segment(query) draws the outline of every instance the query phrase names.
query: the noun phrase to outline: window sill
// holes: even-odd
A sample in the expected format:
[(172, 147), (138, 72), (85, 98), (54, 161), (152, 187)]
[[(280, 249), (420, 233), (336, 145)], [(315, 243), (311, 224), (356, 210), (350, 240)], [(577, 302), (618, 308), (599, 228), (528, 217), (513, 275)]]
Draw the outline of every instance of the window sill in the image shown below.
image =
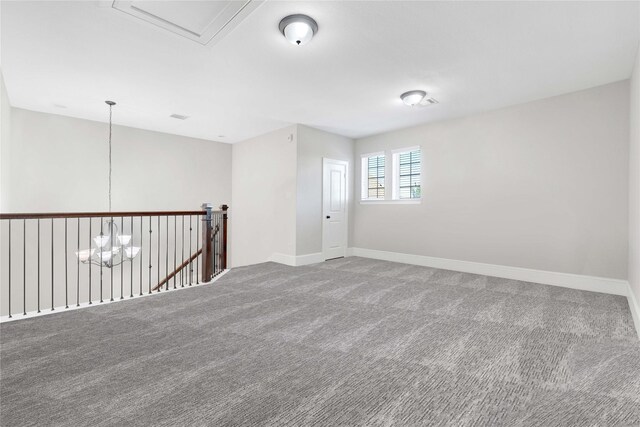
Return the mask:
[(406, 199), (384, 200), (360, 200), (360, 204), (366, 205), (370, 204), (374, 205), (383, 204), (419, 204), (423, 203), (421, 198), (419, 199)]

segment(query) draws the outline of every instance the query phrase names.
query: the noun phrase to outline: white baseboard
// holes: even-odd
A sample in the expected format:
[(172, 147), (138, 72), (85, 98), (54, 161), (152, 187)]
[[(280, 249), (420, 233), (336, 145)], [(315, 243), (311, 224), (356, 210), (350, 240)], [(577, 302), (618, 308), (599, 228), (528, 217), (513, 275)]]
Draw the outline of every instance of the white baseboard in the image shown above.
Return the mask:
[(32, 312), (27, 312), (26, 314), (20, 313), (15, 314), (10, 317), (7, 315), (0, 317), (0, 323), (16, 321), (30, 318), (43, 316), (76, 310), (95, 307), (115, 303), (153, 296), (163, 295), (169, 292), (184, 290), (211, 284), (217, 281), (230, 270), (226, 269), (216, 276), (210, 281), (183, 287), (179, 287), (175, 289), (170, 288), (166, 290), (161, 290), (161, 292), (143, 293), (143, 295), (135, 295), (132, 297), (126, 297), (123, 299), (106, 300), (102, 302), (94, 301), (91, 305), (87, 302), (76, 305), (70, 305), (68, 309), (63, 306), (55, 307), (55, 310), (43, 308), (40, 313), (34, 311)]
[(323, 262), (325, 261), (323, 253), (319, 252), (321, 253), (316, 253), (296, 256), (296, 266), (300, 266), (314, 264), (318, 263)]
[[(416, 255), (353, 247), (346, 249), (346, 257), (355, 256), (423, 266), (470, 273), (563, 287), (582, 290), (623, 296), (627, 297), (637, 333), (640, 339), (640, 305), (629, 284), (626, 280), (548, 271), (500, 265)], [(271, 256), (271, 261), (291, 266), (300, 266), (318, 263), (325, 261), (322, 253), (297, 256), (275, 253)]]
[(627, 297), (630, 309), (633, 319), (636, 331), (640, 340), (640, 305), (638, 300), (632, 289), (630, 283), (628, 286), (628, 293)]
[(564, 287), (576, 289), (625, 296), (629, 296), (629, 286), (626, 280), (590, 276), (499, 265), (449, 259), (376, 250), (360, 248), (349, 248), (348, 253), (352, 256), (359, 256), (369, 258), (417, 265), (477, 274)]
[(270, 261), (290, 266), (301, 266), (319, 263), (324, 261), (324, 257), (322, 253), (316, 253), (296, 256), (283, 254), (279, 253), (275, 253), (271, 255)]
[(288, 255), (280, 253), (273, 253), (269, 260), (270, 261), (275, 262), (281, 264), (292, 266), (295, 266), (295, 259), (296, 257), (292, 255)]

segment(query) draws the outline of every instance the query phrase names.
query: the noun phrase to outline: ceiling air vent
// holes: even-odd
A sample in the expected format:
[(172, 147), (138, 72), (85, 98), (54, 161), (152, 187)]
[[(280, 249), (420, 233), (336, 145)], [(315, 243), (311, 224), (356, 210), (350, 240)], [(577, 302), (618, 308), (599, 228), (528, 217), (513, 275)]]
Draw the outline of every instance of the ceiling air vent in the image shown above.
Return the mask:
[(438, 104), (438, 102), (436, 99), (432, 98), (425, 98), (421, 103), (421, 105), (429, 105)]
[(185, 120), (189, 118), (189, 116), (177, 114), (171, 114), (170, 117), (176, 119), (181, 120)]
[(264, 0), (198, 1), (159, 1), (137, 0), (131, 1), (115, 0), (112, 5), (114, 9), (118, 10), (204, 45), (213, 44), (225, 37), (228, 33), (261, 4)]

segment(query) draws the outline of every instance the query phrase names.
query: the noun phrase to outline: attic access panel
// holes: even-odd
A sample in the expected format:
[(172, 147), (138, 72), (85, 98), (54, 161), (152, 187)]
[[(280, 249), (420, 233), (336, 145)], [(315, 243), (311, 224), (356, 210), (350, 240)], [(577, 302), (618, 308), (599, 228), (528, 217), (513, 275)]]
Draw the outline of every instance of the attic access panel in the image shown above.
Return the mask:
[(114, 0), (112, 6), (113, 8), (143, 20), (204, 45), (213, 44), (220, 40), (261, 4), (263, 0), (200, 1), (164, 1), (136, 0), (132, 1)]

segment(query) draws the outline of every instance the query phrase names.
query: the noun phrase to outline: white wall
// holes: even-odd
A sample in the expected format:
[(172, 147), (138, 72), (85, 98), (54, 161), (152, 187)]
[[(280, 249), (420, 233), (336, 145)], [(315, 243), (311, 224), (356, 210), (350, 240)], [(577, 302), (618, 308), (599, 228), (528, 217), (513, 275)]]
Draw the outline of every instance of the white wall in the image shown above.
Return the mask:
[(296, 161), (297, 127), (294, 125), (233, 145), (232, 165), (232, 182), (233, 204), (230, 210), (231, 254), (231, 262), (233, 267), (269, 261), (275, 253), (290, 257), (296, 255)]
[[(356, 160), (362, 153), (419, 145), (423, 154), (423, 203), (418, 205), (367, 205), (355, 203), (354, 247), (501, 265), (624, 279), (627, 275), (628, 206), (629, 81), (625, 81), (469, 117), (415, 127), (356, 140)], [(355, 163), (359, 175), (360, 162)], [(361, 189), (356, 185), (357, 198)]]
[(322, 190), (323, 158), (347, 161), (349, 164), (348, 169), (349, 225), (349, 229), (352, 229), (354, 207), (353, 202), (353, 167), (354, 141), (349, 138), (301, 125), (298, 125), (297, 174), (297, 190), (296, 255), (318, 254), (322, 252)]
[[(11, 169), (9, 177), (11, 192), (6, 211), (14, 212), (71, 211), (108, 211), (108, 124), (14, 108), (12, 112), (11, 141)], [(114, 125), (112, 140), (112, 210), (181, 210), (198, 209), (203, 202), (210, 202), (217, 206), (231, 201), (231, 146), (227, 144)], [(113, 111), (117, 115), (117, 105)]]
[(10, 139), (11, 119), (11, 107), (6, 90), (2, 74), (0, 71), (0, 212), (6, 211), (10, 192), (9, 183), (9, 172), (11, 163), (10, 158), (10, 144), (8, 143)]
[[(347, 160), (352, 166), (354, 143), (351, 139), (301, 125), (294, 125), (286, 128), (233, 145), (233, 173), (232, 178), (233, 204), (230, 229), (232, 237), (231, 248), (233, 266), (248, 265), (272, 260), (295, 265), (296, 256), (322, 253), (322, 157)], [(353, 186), (350, 180), (350, 192)]]
[[(108, 211), (108, 124), (12, 108), (11, 115), (11, 138), (2, 138), (2, 152), (11, 149), (11, 166), (6, 184), (10, 190), (2, 212), (65, 212)], [(160, 210), (199, 210), (202, 202), (234, 204), (231, 200), (231, 145), (118, 126), (113, 127), (113, 211)], [(40, 250), (37, 245), (38, 237), (36, 220), (12, 222), (12, 310), (14, 314), (23, 310), (23, 294), (26, 295), (26, 311), (36, 310), (39, 287), (41, 307), (50, 309), (52, 286), (55, 294), (54, 306), (64, 305), (65, 286), (71, 303), (88, 301), (90, 275), (92, 300), (99, 300), (100, 286), (100, 268), (93, 267), (91, 274), (87, 265), (77, 263), (74, 251), (91, 247), (91, 237), (99, 233), (100, 221), (94, 218), (90, 234), (88, 220), (68, 220), (68, 249), (64, 247), (65, 220), (40, 220)], [(118, 224), (128, 234), (133, 234), (133, 245), (142, 247), (141, 253), (133, 262), (114, 269), (113, 286), (114, 297), (119, 298), (121, 273), (125, 295), (138, 294), (140, 283), (145, 292), (196, 250), (198, 227), (193, 216), (192, 231), (187, 216), (184, 223), (185, 249), (181, 245), (182, 223), (162, 218), (159, 227), (155, 217), (151, 225), (145, 217), (142, 228), (138, 218), (133, 222), (134, 232), (129, 218)], [(0, 232), (0, 275), (2, 283), (0, 298), (0, 315), (8, 312), (8, 285), (8, 221), (2, 221)], [(111, 296), (111, 271), (106, 271), (103, 280), (102, 293), (105, 300)], [(38, 288), (38, 257), (40, 261), (41, 282)], [(27, 242), (23, 259), (23, 232)], [(161, 258), (157, 256), (159, 238), (161, 243)], [(52, 227), (55, 236), (53, 252), (51, 240)], [(129, 288), (132, 272), (134, 287)], [(52, 271), (51, 252), (55, 257)], [(174, 232), (178, 237), (174, 246)], [(27, 280), (23, 282), (23, 268)]]
[[(631, 78), (630, 93), (630, 141), (629, 164), (629, 258), (628, 278), (630, 286), (635, 298), (636, 304), (640, 304), (640, 47), (635, 62), (634, 70)], [(637, 327), (640, 323), (636, 323)], [(638, 306), (636, 310), (640, 309)]]

